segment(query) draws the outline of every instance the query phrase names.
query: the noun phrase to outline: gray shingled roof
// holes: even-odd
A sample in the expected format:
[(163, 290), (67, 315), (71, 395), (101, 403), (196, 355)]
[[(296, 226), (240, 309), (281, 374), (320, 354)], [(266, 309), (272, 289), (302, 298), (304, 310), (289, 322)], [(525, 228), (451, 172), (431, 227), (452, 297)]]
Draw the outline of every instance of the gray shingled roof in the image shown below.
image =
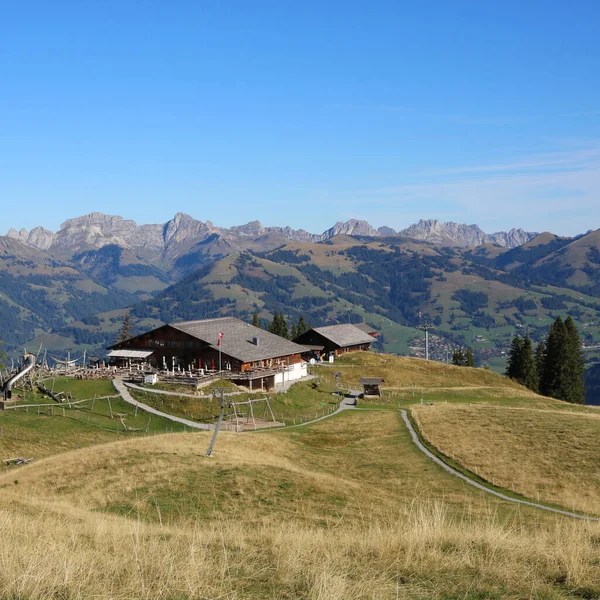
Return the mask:
[(315, 328), (313, 330), (340, 347), (344, 347), (370, 343), (373, 343), (374, 339), (373, 337), (365, 333), (353, 325), (349, 324), (342, 324), (338, 325)]
[(356, 327), (365, 333), (369, 334), (369, 336), (371, 332), (378, 332), (375, 328), (371, 326), (366, 323), (359, 323), (357, 324), (352, 324)]
[[(225, 317), (213, 319), (174, 323), (168, 324), (172, 327), (186, 333), (207, 343), (214, 349), (218, 350), (217, 342), (221, 331), (224, 335), (221, 342), (222, 353), (245, 362), (250, 362), (302, 353), (306, 351), (304, 347), (267, 331), (258, 328), (232, 317)], [(259, 337), (259, 346), (253, 343), (253, 337)]]

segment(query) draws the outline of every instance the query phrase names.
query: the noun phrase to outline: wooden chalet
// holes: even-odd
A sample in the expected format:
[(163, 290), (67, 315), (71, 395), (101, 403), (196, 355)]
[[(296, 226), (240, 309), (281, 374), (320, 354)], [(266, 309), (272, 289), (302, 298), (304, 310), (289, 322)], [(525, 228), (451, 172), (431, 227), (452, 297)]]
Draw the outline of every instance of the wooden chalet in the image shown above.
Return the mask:
[(218, 371), (220, 367), (225, 376), (235, 381), (248, 383), (249, 387), (272, 388), (277, 383), (298, 379), (308, 373), (301, 355), (307, 349), (293, 342), (232, 317), (220, 318), (167, 324), (109, 347), (108, 358), (114, 362), (142, 361), (157, 369), (201, 370), (205, 372)]
[(336, 357), (349, 352), (370, 350), (371, 345), (374, 341), (373, 337), (355, 326), (350, 324), (335, 325), (310, 329), (293, 340), (295, 342), (327, 355), (332, 355)]

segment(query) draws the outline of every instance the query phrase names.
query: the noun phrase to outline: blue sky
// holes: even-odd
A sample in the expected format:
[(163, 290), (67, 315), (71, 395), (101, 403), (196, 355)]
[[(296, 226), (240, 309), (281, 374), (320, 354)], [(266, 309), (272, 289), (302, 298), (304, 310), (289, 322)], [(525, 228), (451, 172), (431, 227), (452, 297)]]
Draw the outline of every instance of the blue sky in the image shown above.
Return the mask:
[(600, 2), (556, 2), (261, 2), (62, 0), (44, 1), (6, 0), (0, 4), (0, 201), (3, 209), (0, 230), (39, 225), (55, 230), (65, 219), (94, 211), (121, 215), (141, 223), (164, 222), (180, 211), (225, 227), (257, 219), (268, 225), (288, 225), (318, 232), (338, 221), (355, 217), (400, 229), (423, 217), (479, 224), (486, 232), (517, 227), (569, 235), (600, 227), (600, 45), (597, 41)]

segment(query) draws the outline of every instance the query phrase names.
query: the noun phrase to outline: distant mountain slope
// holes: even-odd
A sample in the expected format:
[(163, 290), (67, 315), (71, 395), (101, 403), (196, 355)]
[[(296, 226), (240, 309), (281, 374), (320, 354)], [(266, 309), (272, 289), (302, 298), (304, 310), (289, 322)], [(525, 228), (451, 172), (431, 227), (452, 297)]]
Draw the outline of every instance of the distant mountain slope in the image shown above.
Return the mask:
[(132, 251), (117, 245), (106, 245), (97, 250), (88, 250), (75, 255), (69, 262), (81, 272), (86, 274), (102, 285), (124, 290), (134, 293), (141, 294), (145, 292), (153, 292), (163, 289), (173, 282), (165, 273), (156, 267), (150, 265), (135, 255)]
[(0, 324), (1, 338), (9, 349), (16, 347), (42, 332), (57, 328), (92, 314), (125, 306), (137, 300), (136, 296), (125, 291), (105, 288), (70, 265), (58, 261), (44, 252), (7, 237), (0, 237)]
[[(468, 345), (474, 347), (482, 361), (500, 359), (515, 332), (528, 332), (536, 340), (541, 339), (556, 316), (570, 314), (575, 318), (588, 345), (600, 343), (600, 300), (570, 288), (537, 283), (524, 276), (519, 269), (539, 259), (535, 249), (554, 251), (553, 239), (546, 244), (533, 244), (522, 253), (520, 267), (513, 267), (517, 262), (513, 256), (504, 268), (495, 263), (513, 250), (485, 246), (478, 249), (433, 245), (403, 238), (370, 239), (339, 235), (320, 243), (293, 242), (262, 253), (232, 253), (202, 267), (153, 297), (132, 307), (131, 313), (138, 328), (154, 323), (228, 315), (249, 319), (256, 310), (265, 323), (277, 312), (282, 312), (293, 321), (302, 315), (314, 325), (366, 321), (380, 329), (382, 346), (392, 352), (412, 353), (421, 336), (415, 328), (422, 318), (436, 325), (433, 357), (444, 358), (446, 345)], [(106, 314), (99, 316), (98, 334), (106, 328), (114, 338), (118, 325)]]

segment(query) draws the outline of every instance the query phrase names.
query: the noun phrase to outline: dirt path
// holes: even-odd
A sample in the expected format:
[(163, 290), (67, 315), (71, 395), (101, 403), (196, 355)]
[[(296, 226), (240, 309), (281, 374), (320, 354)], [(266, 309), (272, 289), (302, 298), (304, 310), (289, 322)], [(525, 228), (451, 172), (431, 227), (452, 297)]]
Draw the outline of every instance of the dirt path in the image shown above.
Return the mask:
[(191, 428), (205, 430), (209, 430), (211, 429), (210, 425), (199, 423), (186, 419), (178, 417), (162, 412), (134, 399), (129, 392), (123, 381), (118, 379), (114, 379), (113, 384), (115, 388), (120, 394), (123, 400), (147, 412), (184, 425)]
[(557, 509), (533, 502), (513, 498), (495, 490), (489, 488), (477, 482), (451, 467), (430, 451), (422, 444), (416, 432), (411, 423), (405, 410), (400, 410), (402, 417), (416, 446), (429, 458), (440, 466), (449, 473), (459, 478), (478, 489), (496, 496), (504, 500), (514, 503), (525, 505), (571, 517), (584, 520), (599, 521), (600, 519), (560, 509)]

